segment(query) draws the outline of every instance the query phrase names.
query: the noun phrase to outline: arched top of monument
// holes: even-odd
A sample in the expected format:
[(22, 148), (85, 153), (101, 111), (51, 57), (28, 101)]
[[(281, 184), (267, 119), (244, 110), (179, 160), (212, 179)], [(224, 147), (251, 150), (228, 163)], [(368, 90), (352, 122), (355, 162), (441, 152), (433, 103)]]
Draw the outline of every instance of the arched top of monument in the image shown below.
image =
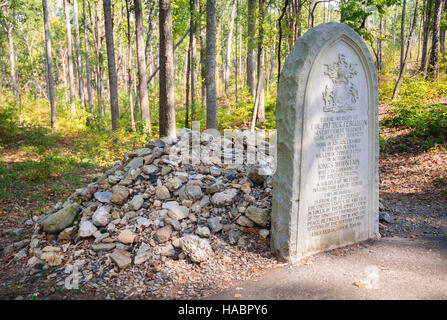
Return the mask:
[[(365, 69), (365, 72), (369, 74), (373, 87), (373, 91), (377, 91), (377, 78), (375, 70), (375, 65), (369, 50), (365, 43), (358, 33), (346, 24), (334, 22), (329, 22), (317, 26), (311, 29), (298, 39), (288, 56), (281, 71), (278, 92), (278, 99), (281, 100), (281, 96), (286, 95), (285, 100), (291, 99), (290, 93), (297, 93), (299, 98), (300, 93), (296, 91), (297, 87), (305, 89), (306, 83), (314, 62), (323, 51), (331, 44), (340, 40), (344, 40), (350, 44), (357, 53), (362, 61)], [(290, 86), (295, 87), (295, 90), (290, 91)]]

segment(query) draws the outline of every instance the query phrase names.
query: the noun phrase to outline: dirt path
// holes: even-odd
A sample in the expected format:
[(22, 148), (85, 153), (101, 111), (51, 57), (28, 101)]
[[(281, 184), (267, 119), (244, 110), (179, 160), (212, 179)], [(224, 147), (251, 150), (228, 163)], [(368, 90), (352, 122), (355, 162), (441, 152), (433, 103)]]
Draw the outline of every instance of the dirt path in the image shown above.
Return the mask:
[[(447, 237), (427, 237), (420, 239), (397, 238), (384, 238), (379, 241), (372, 241), (341, 250), (336, 250), (318, 255), (304, 264), (278, 267), (268, 272), (257, 281), (251, 281), (238, 286), (211, 297), (208, 299), (234, 299), (235, 295), (241, 295), (239, 299), (282, 299), (392, 299), (447, 299)], [(373, 284), (368, 288), (367, 283)], [(372, 281), (368, 283), (368, 276)]]

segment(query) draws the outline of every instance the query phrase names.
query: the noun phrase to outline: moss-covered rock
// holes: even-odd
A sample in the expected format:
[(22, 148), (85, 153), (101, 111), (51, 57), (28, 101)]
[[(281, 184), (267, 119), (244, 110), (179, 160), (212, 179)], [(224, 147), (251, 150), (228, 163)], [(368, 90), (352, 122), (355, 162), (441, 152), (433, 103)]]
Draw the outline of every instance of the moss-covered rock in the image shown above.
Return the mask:
[(55, 213), (46, 216), (39, 222), (42, 226), (43, 231), (47, 233), (54, 233), (52, 234), (58, 233), (68, 227), (72, 224), (79, 211), (80, 203), (69, 200), (65, 203), (64, 207)]

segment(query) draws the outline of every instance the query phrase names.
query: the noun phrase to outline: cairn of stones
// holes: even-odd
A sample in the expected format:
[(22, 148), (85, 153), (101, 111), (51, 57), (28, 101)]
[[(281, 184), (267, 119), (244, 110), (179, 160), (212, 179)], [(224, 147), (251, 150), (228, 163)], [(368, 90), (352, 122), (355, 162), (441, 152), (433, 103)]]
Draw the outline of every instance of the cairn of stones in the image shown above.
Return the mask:
[(108, 256), (120, 269), (156, 260), (163, 256), (186, 260), (192, 263), (200, 263), (213, 257), (213, 248), (210, 235), (214, 235), (230, 244), (238, 244), (240, 228), (251, 228), (263, 239), (269, 238), (271, 200), (272, 194), (272, 178), (274, 167), (274, 146), (265, 140), (263, 136), (246, 131), (238, 132), (228, 132), (222, 137), (212, 133), (181, 129), (176, 138), (162, 138), (148, 142), (146, 147), (125, 154), (122, 160), (116, 161), (113, 167), (87, 186), (77, 190), (64, 202), (59, 202), (52, 212), (36, 224), (29, 248), (30, 259), (29, 264), (46, 263), (52, 266), (60, 265), (63, 261), (58, 244), (63, 243), (68, 245), (84, 241), (90, 250)]

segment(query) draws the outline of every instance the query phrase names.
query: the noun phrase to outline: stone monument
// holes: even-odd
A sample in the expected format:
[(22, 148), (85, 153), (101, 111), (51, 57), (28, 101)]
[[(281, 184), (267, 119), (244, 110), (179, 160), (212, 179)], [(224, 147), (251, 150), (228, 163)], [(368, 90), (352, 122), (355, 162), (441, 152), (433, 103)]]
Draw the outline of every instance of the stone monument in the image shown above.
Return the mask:
[(273, 252), (281, 259), (292, 263), (312, 254), (378, 237), (378, 171), (379, 149), (378, 114), (378, 88), (374, 64), (366, 44), (356, 32), (345, 24), (337, 23), (325, 23), (311, 29), (298, 40), (287, 58), (280, 76), (277, 101), (277, 168), (274, 178), (271, 243)]

